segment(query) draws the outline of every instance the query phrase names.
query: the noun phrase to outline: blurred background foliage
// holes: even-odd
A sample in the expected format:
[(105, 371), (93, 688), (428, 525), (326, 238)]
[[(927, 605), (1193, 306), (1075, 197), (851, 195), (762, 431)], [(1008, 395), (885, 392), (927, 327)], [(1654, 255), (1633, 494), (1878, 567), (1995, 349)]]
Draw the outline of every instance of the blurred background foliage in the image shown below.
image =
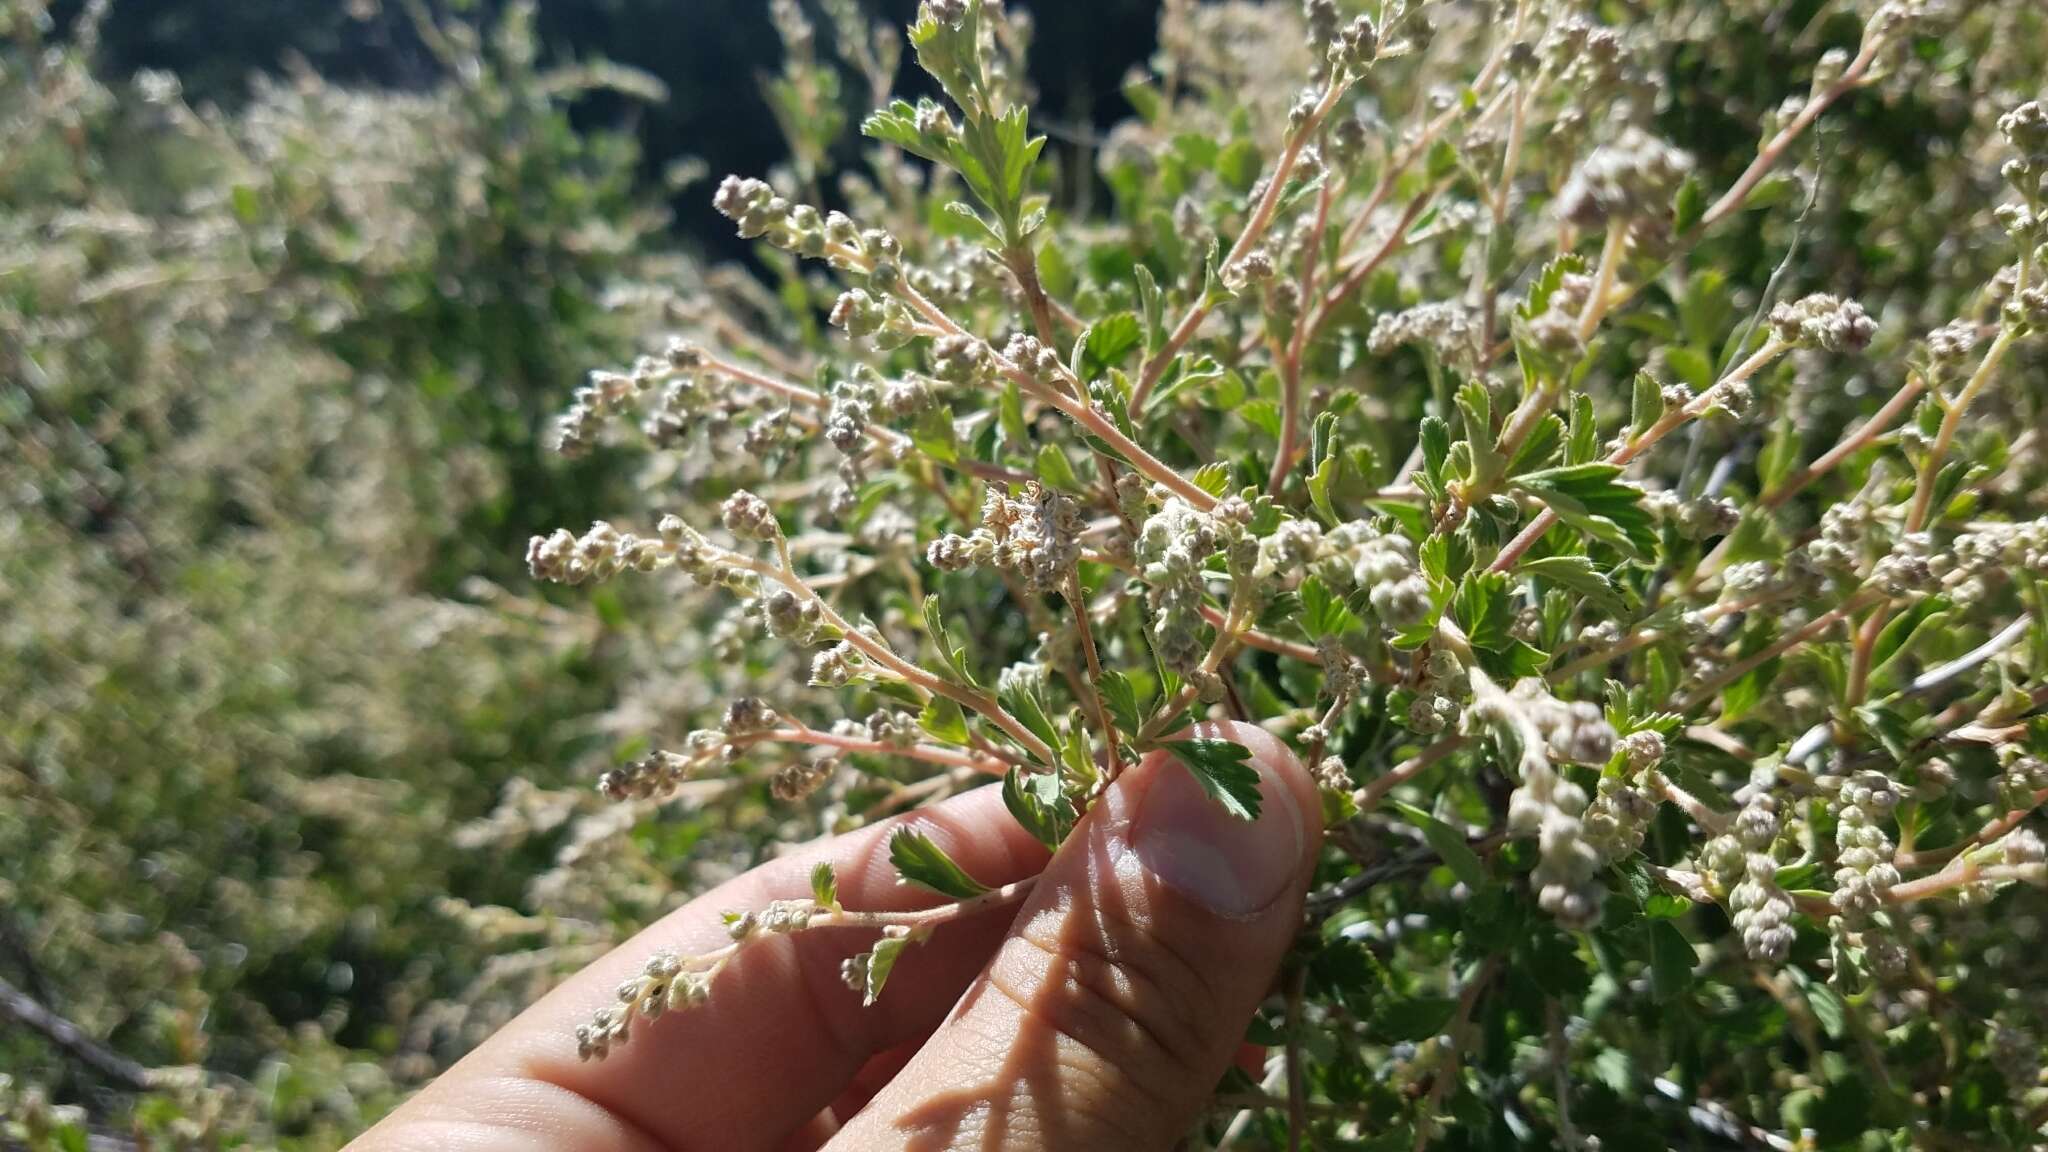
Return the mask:
[[(625, 500), (630, 464), (615, 453), (567, 463), (546, 448), (546, 430), (586, 368), (627, 358), (670, 302), (690, 296), (702, 261), (740, 252), (706, 204), (701, 172), (764, 169), (788, 153), (764, 90), (782, 52), (763, 5), (604, 0), (518, 4), (205, 0), (4, 0), (0, 24), (0, 699), (0, 997), (77, 1026), (69, 1044), (0, 1007), (0, 1140), (68, 1148), (86, 1137), (179, 1146), (335, 1147), (468, 1048), (558, 973), (669, 905), (700, 869), (745, 866), (764, 837), (728, 834), (684, 813), (644, 821), (584, 802), (594, 768), (630, 751), (661, 704), (638, 701), (626, 670), (663, 667), (616, 598), (541, 600), (519, 559), (528, 533)], [(1048, 17), (1097, 24), (1045, 79), (1081, 117), (1149, 45), (1154, 13), (1131, 0)]]

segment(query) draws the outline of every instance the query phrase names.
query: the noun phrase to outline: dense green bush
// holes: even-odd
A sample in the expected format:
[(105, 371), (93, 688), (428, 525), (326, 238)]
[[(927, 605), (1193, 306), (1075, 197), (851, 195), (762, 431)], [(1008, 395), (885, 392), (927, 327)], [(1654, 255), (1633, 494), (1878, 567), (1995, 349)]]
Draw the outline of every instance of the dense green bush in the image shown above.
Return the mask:
[[(515, 547), (533, 507), (627, 498), (626, 474), (604, 460), (565, 468), (544, 447), (562, 384), (587, 360), (620, 354), (647, 309), (632, 304), (634, 284), (673, 282), (687, 270), (652, 254), (661, 215), (634, 185), (638, 157), (626, 139), (573, 133), (564, 103), (596, 84), (646, 86), (616, 69), (541, 70), (521, 8), (490, 31), (422, 23), (450, 79), (415, 94), (348, 92), (307, 74), (263, 81), (233, 113), (187, 106), (170, 75), (106, 83), (95, 73), (96, 4), (62, 42), (47, 41), (41, 3), (0, 6), (0, 360), (0, 695), (0, 979), (143, 1067), (168, 1090), (135, 1116), (265, 1143), (333, 1147), (516, 1007), (549, 972), (522, 955), (542, 941), (584, 956), (608, 924), (518, 925), (469, 908), (528, 904), (528, 883), (553, 871), (559, 839), (507, 840), (486, 821), (509, 783), (568, 780), (592, 738), (583, 720), (609, 700), (600, 621), (528, 598)], [(0, 1071), (15, 1081), (0, 1113), (18, 1119), (31, 1087), (121, 1128), (137, 1069), (97, 1069), (0, 1012)]]
[[(645, 515), (533, 538), (533, 574), (572, 585), (639, 578), (690, 628), (729, 604), (694, 672), (735, 697), (601, 782), (612, 797), (702, 809), (776, 801), (838, 825), (997, 777), (1017, 819), (1052, 845), (1137, 752), (1168, 747), (1231, 809), (1257, 802), (1235, 744), (1163, 738), (1202, 714), (1256, 720), (1289, 740), (1325, 785), (1331, 842), (1299, 949), (1250, 1035), (1272, 1046), (1265, 1079), (1222, 1086), (1233, 1107), (1205, 1136), (1273, 1147), (2024, 1147), (2040, 1140), (2042, 804), (2048, 797), (2041, 380), (2048, 315), (2048, 19), (2034, 3), (1449, 3), (1165, 4), (1158, 59), (1124, 91), (1136, 113), (1092, 155), (1112, 208), (1093, 218), (1048, 195), (1079, 156), (1035, 137), (1019, 64), (1028, 25), (994, 0), (926, 0), (907, 44), (943, 97), (891, 102), (865, 118), (866, 165), (821, 179), (837, 119), (805, 111), (788, 171), (719, 185), (715, 205), (761, 246), (779, 308), (740, 298), (623, 370), (593, 373), (561, 424), (565, 453), (645, 442), (687, 482), (658, 488)], [(729, 950), (659, 957), (575, 1038), (597, 1058), (664, 1011), (716, 997)], [(833, 4), (835, 48), (788, 2), (783, 101), (886, 88), (860, 21)], [(912, 929), (946, 917), (841, 908), (824, 882), (816, 900), (737, 920), (734, 939), (825, 924), (896, 925), (848, 980), (871, 998)], [(906, 879), (981, 908), (987, 901), (930, 849), (899, 855)]]
[[(423, 23), (450, 80), (430, 93), (364, 95), (293, 76), (231, 114), (186, 108), (168, 76), (108, 87), (92, 73), (92, 26), (46, 45), (35, 0), (12, 0), (0, 93), (0, 480), (0, 978), (104, 1041), (0, 1030), (0, 1138), (66, 1148), (89, 1126), (171, 1143), (333, 1146), (573, 964), (706, 882), (794, 842), (1000, 777), (1020, 821), (1056, 842), (1120, 766), (1194, 715), (1256, 719), (1316, 765), (1333, 831), (1297, 950), (1250, 1033), (1271, 1053), (1263, 1077), (1231, 1078), (1205, 1147), (2011, 1148), (2037, 1145), (2048, 1110), (2039, 1063), (2048, 604), (2043, 604), (2048, 18), (2032, 0), (1163, 3), (1158, 55), (1123, 91), (1135, 115), (1099, 141), (1045, 144), (1030, 131), (1026, 16), (988, 0), (929, 0), (906, 38), (842, 0), (772, 5), (788, 53), (764, 94), (791, 136), (789, 166), (715, 192), (759, 260), (703, 274), (661, 258), (622, 143), (570, 133), (559, 100), (615, 71), (541, 72), (517, 10), (491, 39)], [(650, 1006), (717, 994), (717, 959), (669, 958), (569, 1045), (600, 1055)], [(1246, 803), (1235, 747), (1195, 740), (1176, 749), (1227, 805)], [(627, 332), (651, 354), (591, 378), (547, 432), (578, 367), (626, 360)], [(772, 927), (863, 918), (822, 895)], [(899, 51), (922, 66), (924, 101), (892, 103)], [(533, 575), (591, 587), (539, 596), (514, 570), (525, 532)]]

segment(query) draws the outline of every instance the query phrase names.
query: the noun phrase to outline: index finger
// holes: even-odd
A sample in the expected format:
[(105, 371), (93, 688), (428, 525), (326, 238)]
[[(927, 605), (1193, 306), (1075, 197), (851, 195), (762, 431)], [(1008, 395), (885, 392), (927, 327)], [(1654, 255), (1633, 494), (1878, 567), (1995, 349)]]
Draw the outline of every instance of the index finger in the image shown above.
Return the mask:
[(568, 1149), (574, 1152), (634, 1152), (657, 1148), (772, 1149), (831, 1103), (871, 1055), (930, 1033), (957, 999), (1004, 935), (1015, 909), (1003, 908), (944, 925), (929, 942), (905, 953), (876, 1008), (865, 1010), (839, 978), (840, 961), (873, 945), (873, 931), (822, 927), (750, 940), (719, 975), (707, 1002), (647, 1024), (602, 1062), (579, 1062), (573, 1033), (660, 949), (696, 955), (728, 943), (722, 914), (809, 895), (811, 868), (821, 860), (833, 863), (844, 903), (867, 910), (906, 910), (937, 903), (936, 897), (901, 885), (889, 861), (888, 838), (912, 822), (977, 879), (994, 886), (1023, 879), (1041, 870), (1049, 854), (1008, 815), (996, 787), (986, 787), (781, 858), (700, 896), (569, 979), (351, 1146), (352, 1152), (386, 1152), (417, 1148)]

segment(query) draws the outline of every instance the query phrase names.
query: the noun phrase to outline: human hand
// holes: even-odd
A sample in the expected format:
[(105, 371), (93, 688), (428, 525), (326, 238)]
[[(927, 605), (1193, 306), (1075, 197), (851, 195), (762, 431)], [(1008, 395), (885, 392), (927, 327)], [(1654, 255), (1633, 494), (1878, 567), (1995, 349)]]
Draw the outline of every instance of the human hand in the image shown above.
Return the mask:
[[(1253, 823), (1230, 817), (1170, 755), (1155, 752), (1112, 784), (1053, 858), (1010, 817), (993, 786), (789, 855), (699, 897), (564, 983), (351, 1146), (351, 1152), (469, 1149), (593, 1152), (940, 1149), (1166, 1150), (1191, 1127), (1232, 1057), (1296, 930), (1321, 833), (1317, 790), (1283, 743), (1251, 724), (1200, 725), (1198, 735), (1243, 743), (1260, 773), (1263, 813)], [(830, 860), (846, 905), (887, 911), (929, 905), (930, 895), (897, 883), (887, 838), (906, 821), (932, 837), (970, 874), (994, 886), (1044, 873), (1020, 909), (999, 908), (945, 925), (901, 958), (878, 1004), (864, 1009), (839, 978), (841, 960), (871, 945), (874, 932), (824, 927), (751, 941), (719, 976), (708, 1002), (639, 1026), (634, 1039), (601, 1063), (578, 1063), (571, 1033), (659, 948), (696, 952), (726, 942), (721, 913), (809, 895), (811, 866)]]

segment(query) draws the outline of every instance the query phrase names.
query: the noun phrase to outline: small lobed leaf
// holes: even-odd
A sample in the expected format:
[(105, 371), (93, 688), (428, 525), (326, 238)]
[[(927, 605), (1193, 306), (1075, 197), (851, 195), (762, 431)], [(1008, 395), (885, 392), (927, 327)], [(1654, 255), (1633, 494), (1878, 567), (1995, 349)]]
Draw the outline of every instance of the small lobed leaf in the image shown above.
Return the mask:
[(1626, 610), (1626, 600), (1611, 582), (1588, 557), (1574, 555), (1559, 555), (1524, 561), (1517, 567), (1520, 573), (1547, 581), (1581, 597), (1600, 610), (1618, 614)]
[(1035, 462), (1034, 472), (1043, 483), (1052, 488), (1072, 494), (1083, 494), (1086, 490), (1066, 456), (1056, 445), (1048, 443), (1041, 446)]
[(972, 878), (926, 835), (907, 827), (897, 831), (889, 840), (890, 857), (902, 883), (914, 884), (955, 899), (966, 899), (987, 893), (990, 889)]
[(821, 908), (832, 909), (838, 907), (838, 893), (836, 873), (833, 865), (829, 862), (822, 861), (814, 866), (810, 874), (810, 882), (813, 900)]
[(863, 1007), (872, 1007), (879, 999), (897, 960), (912, 942), (909, 937), (886, 936), (876, 942), (872, 950), (855, 958), (859, 968)]
[(1515, 485), (1550, 508), (1562, 521), (1634, 558), (1646, 558), (1656, 551), (1656, 536), (1652, 519), (1641, 505), (1642, 491), (1620, 479), (1622, 468), (1605, 462), (1579, 464), (1532, 473), (1516, 478)]
[(1118, 364), (1132, 351), (1144, 345), (1144, 332), (1137, 315), (1131, 312), (1118, 312), (1108, 316), (1090, 326), (1078, 342), (1073, 369), (1081, 380), (1092, 380)]
[(1189, 770), (1207, 793), (1231, 815), (1247, 820), (1256, 820), (1261, 813), (1260, 774), (1248, 761), (1250, 753), (1245, 747), (1232, 741), (1209, 738), (1192, 739), (1164, 744)]
[(1118, 727), (1128, 733), (1134, 734), (1142, 728), (1140, 704), (1136, 688), (1127, 675), (1115, 669), (1105, 669), (1097, 684), (1098, 694)]
[(946, 627), (938, 597), (934, 594), (927, 595), (923, 603), (922, 612), (928, 635), (937, 648), (942, 663), (956, 681), (970, 685), (976, 684), (974, 678), (967, 668), (963, 649), (955, 645)]
[(952, 745), (965, 745), (969, 738), (969, 731), (963, 711), (958, 703), (948, 697), (932, 696), (918, 716), (918, 723), (924, 731), (940, 742)]
[(1474, 892), (1490, 887), (1491, 880), (1482, 861), (1467, 843), (1463, 835), (1446, 823), (1420, 808), (1395, 801), (1394, 808), (1409, 822), (1422, 831), (1426, 842), (1458, 879)]
[(1056, 849), (1074, 825), (1078, 815), (1071, 799), (1066, 796), (1058, 777), (1051, 773), (1026, 773), (1020, 768), (1013, 766), (1005, 776), (1002, 793), (1006, 807), (1023, 828), (1050, 849)]

